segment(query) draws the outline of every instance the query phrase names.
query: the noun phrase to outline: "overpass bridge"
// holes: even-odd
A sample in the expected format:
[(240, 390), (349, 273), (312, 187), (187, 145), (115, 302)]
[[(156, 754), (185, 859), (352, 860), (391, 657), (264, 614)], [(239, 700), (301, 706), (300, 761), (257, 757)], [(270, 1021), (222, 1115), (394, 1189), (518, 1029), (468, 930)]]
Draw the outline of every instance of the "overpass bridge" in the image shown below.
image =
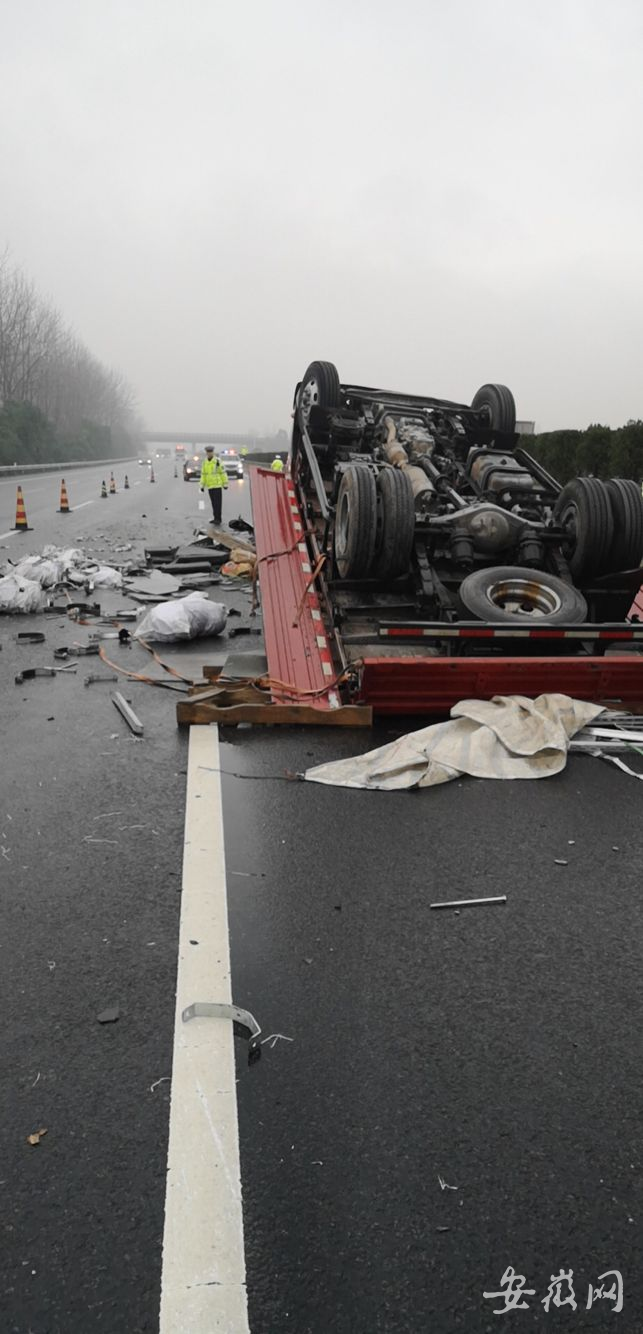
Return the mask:
[(188, 430), (176, 431), (163, 431), (143, 430), (140, 437), (144, 444), (182, 444), (195, 446), (208, 444), (238, 447), (247, 447), (249, 451), (261, 453), (282, 452), (288, 449), (288, 438), (285, 431), (281, 431), (274, 435), (259, 436), (246, 433), (196, 432)]

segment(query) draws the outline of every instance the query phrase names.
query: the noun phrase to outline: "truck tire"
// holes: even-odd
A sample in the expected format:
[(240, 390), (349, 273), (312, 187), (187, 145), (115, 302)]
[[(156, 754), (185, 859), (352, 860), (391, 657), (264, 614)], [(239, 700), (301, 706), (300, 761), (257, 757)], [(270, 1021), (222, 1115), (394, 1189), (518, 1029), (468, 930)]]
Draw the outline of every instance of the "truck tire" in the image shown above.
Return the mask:
[(376, 550), (373, 572), (374, 576), (383, 580), (396, 578), (407, 572), (410, 563), (415, 533), (415, 509), (412, 487), (405, 471), (388, 466), (378, 474), (377, 487), (379, 495), (379, 520)]
[(476, 571), (465, 578), (460, 586), (459, 597), (467, 611), (477, 619), (492, 622), (519, 622), (523, 627), (528, 623), (535, 624), (580, 623), (587, 619), (587, 604), (579, 592), (559, 578), (548, 573), (520, 567), (496, 567)]
[(614, 535), (608, 559), (610, 571), (614, 572), (639, 567), (643, 559), (643, 494), (637, 481), (618, 478), (609, 480), (605, 483), (609, 497), (614, 521)]
[(486, 409), (492, 429), (501, 433), (514, 434), (516, 426), (516, 414), (515, 401), (512, 393), (507, 387), (501, 384), (485, 384), (477, 391), (472, 401), (471, 408), (477, 412)]
[(553, 514), (555, 523), (567, 530), (567, 537), (562, 544), (562, 549), (574, 580), (578, 582), (606, 572), (610, 567), (610, 551), (614, 536), (614, 520), (610, 495), (605, 484), (598, 479), (590, 477), (577, 477), (566, 484), (557, 498)]
[(340, 406), (340, 382), (338, 373), (334, 364), (326, 361), (314, 361), (307, 369), (301, 383), (300, 394), (304, 418), (307, 422), (311, 407), (315, 406), (330, 409)]
[(358, 579), (368, 577), (373, 561), (377, 532), (377, 493), (375, 479), (369, 468), (363, 465), (353, 464), (345, 468), (339, 488), (335, 517), (334, 538), (335, 560), (340, 579)]

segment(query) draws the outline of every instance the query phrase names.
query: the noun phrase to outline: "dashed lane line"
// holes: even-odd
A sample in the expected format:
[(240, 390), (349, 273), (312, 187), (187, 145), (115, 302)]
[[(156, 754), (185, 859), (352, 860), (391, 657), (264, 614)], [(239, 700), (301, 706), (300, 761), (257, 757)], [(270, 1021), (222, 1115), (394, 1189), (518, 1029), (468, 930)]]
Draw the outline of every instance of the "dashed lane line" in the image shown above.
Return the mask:
[(160, 1334), (249, 1334), (247, 1309), (236, 1090), (232, 1024), (226, 1020), (199, 1017), (183, 1024), (182, 1010), (195, 1001), (232, 1002), (218, 732), (217, 726), (194, 726), (190, 729), (181, 907), (161, 1293)]

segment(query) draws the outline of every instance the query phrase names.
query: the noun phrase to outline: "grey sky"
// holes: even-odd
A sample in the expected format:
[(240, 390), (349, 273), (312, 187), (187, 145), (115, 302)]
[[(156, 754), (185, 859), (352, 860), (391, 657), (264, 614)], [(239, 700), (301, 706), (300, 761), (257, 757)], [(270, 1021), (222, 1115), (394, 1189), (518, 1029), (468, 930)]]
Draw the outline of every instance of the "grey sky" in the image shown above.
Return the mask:
[(93, 351), (133, 381), (147, 426), (236, 429), (287, 426), (294, 383), (316, 356), (335, 361), (343, 380), (469, 400), (481, 382), (501, 379), (515, 391), (519, 416), (535, 418), (541, 430), (643, 416), (642, 111), (643, 6), (635, 0), (354, 0), (58, 0), (0, 0), (0, 240), (58, 306)]

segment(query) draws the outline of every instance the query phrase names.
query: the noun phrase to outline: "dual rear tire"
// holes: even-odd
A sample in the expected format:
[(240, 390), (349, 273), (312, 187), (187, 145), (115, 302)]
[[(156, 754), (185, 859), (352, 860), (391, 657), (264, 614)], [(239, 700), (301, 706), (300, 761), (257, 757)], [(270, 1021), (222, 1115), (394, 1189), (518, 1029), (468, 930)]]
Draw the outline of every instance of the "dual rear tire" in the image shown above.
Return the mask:
[(396, 578), (408, 571), (412, 552), (415, 528), (415, 509), (410, 481), (403, 471), (387, 466), (375, 476), (369, 467), (361, 464), (350, 464), (343, 473), (338, 492), (335, 521), (334, 546), (335, 560), (340, 579), (376, 578), (384, 581)]
[(555, 524), (565, 530), (566, 535), (561, 546), (575, 582), (586, 582), (594, 577), (640, 566), (643, 555), (643, 496), (637, 482), (624, 479), (613, 479), (605, 482), (593, 477), (578, 477), (567, 483), (558, 496), (553, 515)]

